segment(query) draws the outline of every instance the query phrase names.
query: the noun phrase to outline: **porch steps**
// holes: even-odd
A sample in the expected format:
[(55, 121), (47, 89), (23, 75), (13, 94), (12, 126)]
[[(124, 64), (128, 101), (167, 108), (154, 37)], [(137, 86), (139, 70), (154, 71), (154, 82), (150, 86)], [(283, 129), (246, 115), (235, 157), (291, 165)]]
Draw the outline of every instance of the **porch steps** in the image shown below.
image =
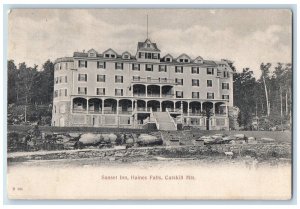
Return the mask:
[(159, 125), (159, 130), (177, 130), (177, 128), (174, 124), (172, 120), (171, 120), (168, 112), (153, 112), (153, 114), (157, 121)]

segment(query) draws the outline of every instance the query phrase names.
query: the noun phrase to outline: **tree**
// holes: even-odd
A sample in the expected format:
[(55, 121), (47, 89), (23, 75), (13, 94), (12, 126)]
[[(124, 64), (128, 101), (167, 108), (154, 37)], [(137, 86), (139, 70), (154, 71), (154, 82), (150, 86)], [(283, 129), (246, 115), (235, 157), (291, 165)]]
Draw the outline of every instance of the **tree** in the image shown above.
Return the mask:
[[(271, 64), (269, 63), (265, 63), (267, 64), (262, 63), (260, 66), (261, 74), (262, 72), (261, 76), (261, 80), (263, 81), (265, 92), (266, 100), (267, 114), (269, 117), (270, 113), (270, 106), (269, 95), (267, 85), (268, 80), (269, 82), (269, 77)], [(267, 83), (266, 81), (267, 79)]]
[(244, 68), (242, 72), (243, 73), (236, 73), (234, 77), (233, 89), (234, 101), (234, 106), (237, 106), (240, 110), (241, 111), (239, 117), (239, 123), (245, 127), (249, 127), (252, 121), (252, 115), (254, 111), (255, 113), (255, 107), (257, 102), (256, 100), (255, 91), (256, 81), (252, 71), (248, 68)]

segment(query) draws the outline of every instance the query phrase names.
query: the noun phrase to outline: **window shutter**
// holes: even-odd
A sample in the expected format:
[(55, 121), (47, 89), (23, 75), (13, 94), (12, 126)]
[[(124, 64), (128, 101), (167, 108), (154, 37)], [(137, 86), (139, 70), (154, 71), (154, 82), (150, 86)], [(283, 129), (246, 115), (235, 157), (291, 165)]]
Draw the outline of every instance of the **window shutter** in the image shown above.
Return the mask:
[(87, 81), (87, 74), (85, 74), (85, 81)]
[(123, 63), (121, 63), (121, 69), (123, 69)]
[(87, 88), (85, 86), (85, 94), (87, 94)]
[(85, 68), (87, 68), (87, 61), (85, 61)]
[(106, 62), (103, 63), (104, 69), (106, 69)]
[(121, 82), (123, 83), (123, 75), (121, 78)]

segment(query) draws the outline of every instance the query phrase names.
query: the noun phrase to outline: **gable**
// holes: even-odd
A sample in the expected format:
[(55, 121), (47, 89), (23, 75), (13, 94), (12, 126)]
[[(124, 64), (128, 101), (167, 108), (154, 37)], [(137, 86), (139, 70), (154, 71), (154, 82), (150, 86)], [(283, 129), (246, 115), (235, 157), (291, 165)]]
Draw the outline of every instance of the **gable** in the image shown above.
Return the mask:
[(191, 59), (190, 58), (188, 55), (184, 54), (180, 55), (176, 60), (177, 62), (184, 63), (189, 63)]
[(203, 58), (201, 56), (197, 56), (199, 57), (195, 58), (194, 63), (203, 63)]
[(126, 51), (127, 52), (122, 53), (122, 59), (130, 59), (131, 55), (130, 53)]
[(88, 52), (88, 57), (97, 57), (97, 51), (93, 49), (90, 49)]
[(164, 56), (163, 60), (166, 62), (172, 62), (173, 61), (173, 57), (169, 54), (166, 54), (168, 55)]
[(103, 57), (106, 58), (117, 58), (117, 54), (114, 50), (110, 48), (110, 49), (107, 50), (103, 52)]

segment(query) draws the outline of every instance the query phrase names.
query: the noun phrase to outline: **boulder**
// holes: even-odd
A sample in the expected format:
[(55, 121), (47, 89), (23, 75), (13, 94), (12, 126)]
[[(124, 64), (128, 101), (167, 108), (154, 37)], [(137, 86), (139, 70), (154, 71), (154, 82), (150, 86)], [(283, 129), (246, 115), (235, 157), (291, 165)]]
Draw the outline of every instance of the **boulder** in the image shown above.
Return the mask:
[(73, 138), (76, 138), (80, 136), (80, 134), (78, 133), (69, 133), (69, 136)]
[(126, 140), (126, 144), (133, 144), (134, 143), (134, 139), (132, 138), (127, 138)]
[(79, 142), (83, 143), (85, 145), (92, 145), (97, 144), (99, 143), (101, 139), (98, 134), (86, 133), (88, 134), (82, 134), (79, 140)]
[(245, 134), (235, 134), (234, 137), (236, 137), (237, 140), (245, 140), (246, 137)]
[(162, 139), (159, 138), (155, 136), (147, 134), (142, 134), (138, 137), (137, 142), (140, 145), (162, 145), (163, 143)]
[(274, 142), (276, 140), (272, 138), (261, 138), (262, 141), (267, 142)]

